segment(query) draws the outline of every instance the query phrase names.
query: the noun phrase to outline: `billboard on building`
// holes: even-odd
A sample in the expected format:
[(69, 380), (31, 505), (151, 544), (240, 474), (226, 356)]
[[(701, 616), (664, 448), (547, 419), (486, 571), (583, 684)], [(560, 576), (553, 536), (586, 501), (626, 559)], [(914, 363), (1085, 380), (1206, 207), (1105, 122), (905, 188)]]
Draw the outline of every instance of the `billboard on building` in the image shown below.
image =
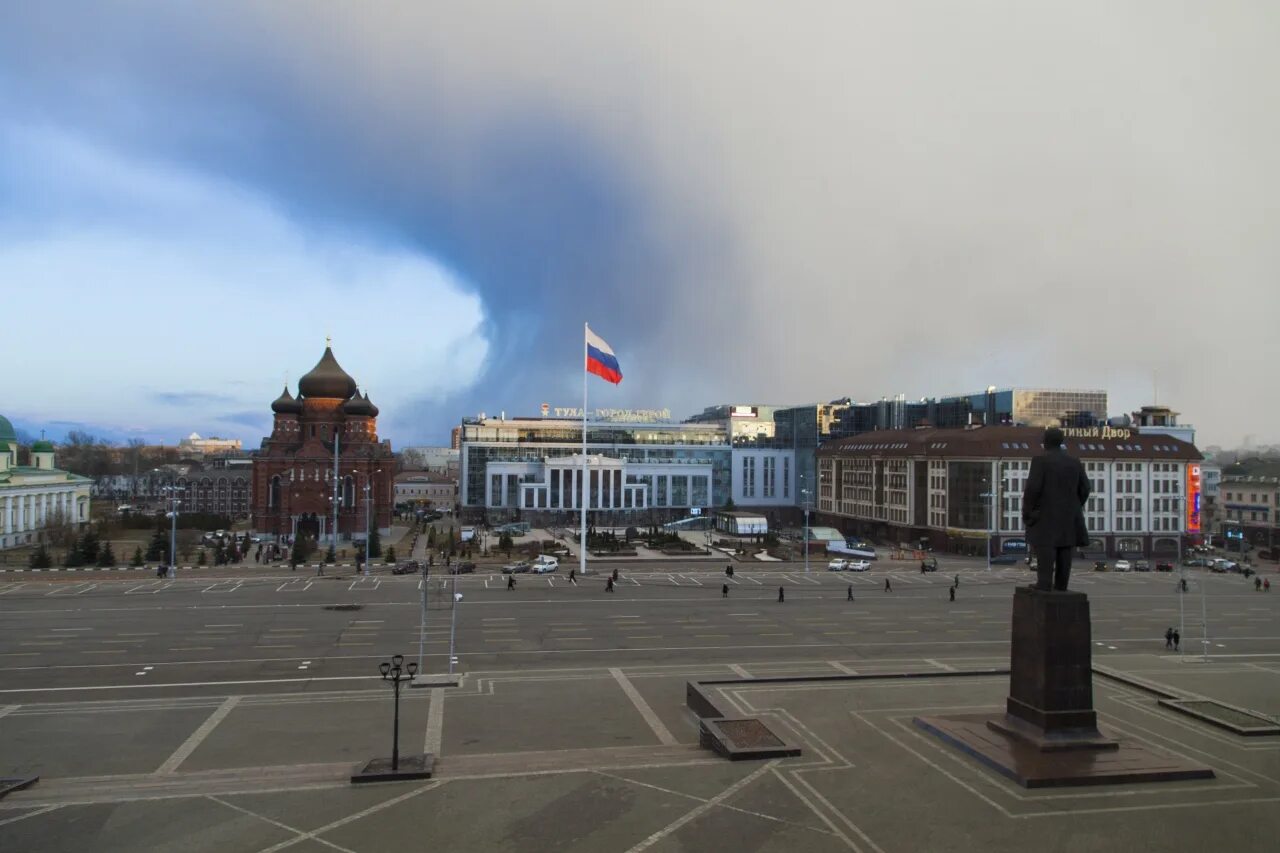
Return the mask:
[(733, 406), (730, 413), (731, 418), (754, 418), (758, 416), (758, 408), (755, 406)]
[(1191, 464), (1187, 466), (1186, 501), (1186, 528), (1189, 533), (1201, 533), (1201, 469), (1199, 465)]

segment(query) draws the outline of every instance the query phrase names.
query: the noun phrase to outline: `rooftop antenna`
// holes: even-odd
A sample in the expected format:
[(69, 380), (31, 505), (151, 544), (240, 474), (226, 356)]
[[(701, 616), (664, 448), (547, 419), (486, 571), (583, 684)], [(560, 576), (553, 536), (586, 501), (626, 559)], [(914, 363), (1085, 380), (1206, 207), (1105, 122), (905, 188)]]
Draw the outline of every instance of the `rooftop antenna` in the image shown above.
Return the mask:
[(1153, 404), (1158, 405), (1158, 370), (1153, 370)]
[(331, 336), (327, 334), (326, 337), (326, 348), (331, 348)]

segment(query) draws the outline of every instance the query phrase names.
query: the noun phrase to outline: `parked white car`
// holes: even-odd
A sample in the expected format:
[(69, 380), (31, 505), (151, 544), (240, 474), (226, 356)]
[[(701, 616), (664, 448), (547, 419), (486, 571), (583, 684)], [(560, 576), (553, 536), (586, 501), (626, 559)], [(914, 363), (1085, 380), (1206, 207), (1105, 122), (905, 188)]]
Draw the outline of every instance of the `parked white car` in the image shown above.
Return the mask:
[(1114, 571), (1119, 572), (1128, 572), (1132, 570), (1132, 565), (1130, 561), (1121, 559), (1116, 561), (1114, 565)]
[(532, 562), (532, 572), (537, 574), (550, 573), (557, 571), (559, 564), (557, 558), (545, 555), (541, 555)]
[(828, 571), (847, 571), (849, 563), (847, 560), (837, 558), (830, 561), (828, 565)]
[(870, 561), (865, 560), (856, 560), (848, 562), (847, 571), (862, 572), (868, 571), (871, 567)]

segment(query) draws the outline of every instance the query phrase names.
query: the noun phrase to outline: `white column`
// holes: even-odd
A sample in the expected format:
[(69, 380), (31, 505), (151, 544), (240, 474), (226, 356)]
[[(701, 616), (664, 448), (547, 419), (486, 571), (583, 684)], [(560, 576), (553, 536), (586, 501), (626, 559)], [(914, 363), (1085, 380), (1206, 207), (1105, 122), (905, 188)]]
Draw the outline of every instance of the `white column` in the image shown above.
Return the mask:
[(602, 491), (604, 500), (603, 501), (605, 508), (613, 509), (613, 489), (614, 475), (612, 470), (606, 469), (602, 469), (603, 479), (604, 479)]
[(2, 523), (0, 523), (0, 532), (7, 534), (12, 532), (11, 526), (12, 496), (5, 496), (4, 513)]
[(491, 477), (486, 468), (485, 475), (484, 504), (486, 508), (492, 506), (491, 483)]
[(16, 501), (16, 511), (15, 532), (22, 532), (25, 528), (25, 513), (24, 508), (25, 500), (25, 496), (19, 495)]

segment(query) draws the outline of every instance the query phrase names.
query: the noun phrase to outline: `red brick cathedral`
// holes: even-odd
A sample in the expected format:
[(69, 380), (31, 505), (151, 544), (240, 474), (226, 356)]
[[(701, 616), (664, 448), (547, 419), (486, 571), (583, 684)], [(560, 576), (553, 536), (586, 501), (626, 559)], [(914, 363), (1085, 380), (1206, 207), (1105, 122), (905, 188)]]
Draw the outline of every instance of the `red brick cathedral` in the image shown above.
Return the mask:
[(278, 536), (308, 535), (320, 543), (328, 542), (333, 529), (335, 442), (337, 446), (338, 504), (337, 524), (340, 540), (363, 540), (367, 524), (386, 535), (391, 523), (395, 466), (390, 441), (379, 442), (376, 432), (377, 409), (366, 394), (359, 395), (355, 381), (340, 367), (328, 345), (318, 364), (298, 381), (298, 398), (292, 397), (287, 386), (271, 406), (275, 416), (272, 435), (264, 439), (253, 465), (253, 524), (257, 533)]

